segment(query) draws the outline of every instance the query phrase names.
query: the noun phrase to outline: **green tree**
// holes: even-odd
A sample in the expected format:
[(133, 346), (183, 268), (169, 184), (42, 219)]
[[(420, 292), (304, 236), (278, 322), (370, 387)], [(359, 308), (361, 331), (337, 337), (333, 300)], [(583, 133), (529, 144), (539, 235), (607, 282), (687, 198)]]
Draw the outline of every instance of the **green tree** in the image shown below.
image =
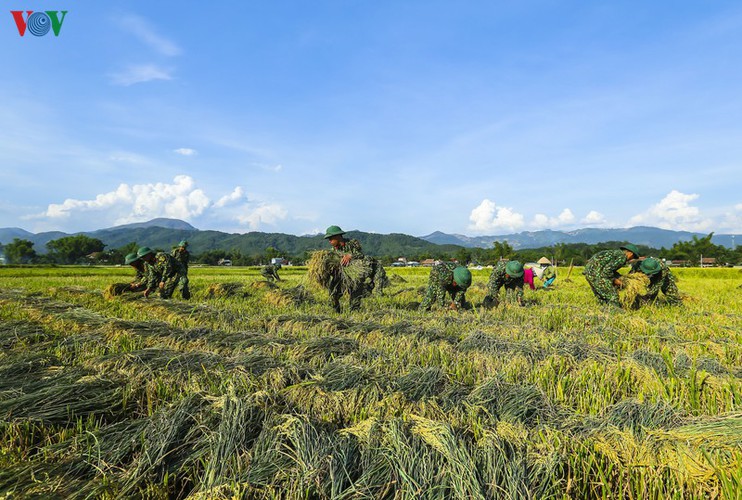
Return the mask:
[(514, 252), (513, 247), (506, 241), (501, 242), (499, 241), (494, 241), (493, 246), (494, 260), (505, 259), (509, 259), (513, 256)]
[(32, 262), (36, 257), (36, 253), (33, 247), (34, 243), (28, 240), (16, 238), (4, 247), (5, 254), (9, 264), (10, 263), (19, 264), (24, 264)]
[(105, 246), (101, 240), (83, 235), (76, 235), (62, 238), (48, 242), (46, 246), (54, 260), (60, 263), (71, 264), (77, 262), (87, 255), (96, 252), (102, 252)]

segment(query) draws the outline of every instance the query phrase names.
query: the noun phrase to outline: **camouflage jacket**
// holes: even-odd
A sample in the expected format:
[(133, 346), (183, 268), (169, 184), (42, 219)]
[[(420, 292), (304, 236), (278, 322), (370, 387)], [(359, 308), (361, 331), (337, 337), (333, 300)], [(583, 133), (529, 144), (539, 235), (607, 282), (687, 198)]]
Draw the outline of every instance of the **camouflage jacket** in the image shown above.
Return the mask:
[(586, 264), (584, 271), (585, 276), (591, 279), (597, 278), (612, 279), (616, 277), (620, 268), (627, 264), (627, 259), (624, 250), (616, 249), (614, 250), (604, 250), (599, 252), (592, 256)]
[(147, 272), (147, 289), (153, 289), (158, 288), (160, 282), (165, 282), (169, 280), (187, 274), (180, 262), (170, 255), (163, 252), (158, 252), (155, 257), (154, 264), (145, 264)]
[[(649, 276), (649, 283), (644, 297), (649, 298), (656, 298), (661, 290), (665, 294), (669, 303), (679, 303), (681, 300), (674, 276), (665, 262), (660, 259), (655, 259), (660, 263), (661, 271)], [(638, 260), (632, 263), (630, 273), (641, 272), (640, 267), (641, 261)]]
[(465, 290), (453, 285), (454, 281), (453, 271), (459, 265), (451, 262), (445, 262), (436, 265), (432, 268), (425, 297), (420, 305), (420, 309), (424, 310), (429, 308), (436, 303), (443, 307), (447, 307), (446, 294), (450, 295), (452, 301), (458, 308), (463, 308), (465, 303)]
[(138, 261), (142, 264), (139, 267), (135, 267), (136, 272), (136, 276), (134, 280), (131, 284), (132, 287), (143, 286), (147, 284), (147, 273), (146, 264), (142, 261)]
[(509, 277), (506, 272), (506, 261), (499, 261), (493, 270), (490, 276), (487, 287), (487, 296), (496, 297), (499, 291), (502, 287), (509, 291), (515, 291), (516, 298), (519, 302), (522, 301), (523, 295), (523, 288), (524, 282), (523, 277)]
[(190, 255), (187, 249), (180, 247), (175, 247), (171, 252), (171, 256), (175, 258), (182, 265), (187, 273), (189, 261)]
[(344, 245), (337, 249), (333, 247), (334, 251), (340, 254), (351, 254), (352, 259), (363, 259), (365, 255), (364, 254), (360, 242), (355, 239), (350, 240), (344, 240)]

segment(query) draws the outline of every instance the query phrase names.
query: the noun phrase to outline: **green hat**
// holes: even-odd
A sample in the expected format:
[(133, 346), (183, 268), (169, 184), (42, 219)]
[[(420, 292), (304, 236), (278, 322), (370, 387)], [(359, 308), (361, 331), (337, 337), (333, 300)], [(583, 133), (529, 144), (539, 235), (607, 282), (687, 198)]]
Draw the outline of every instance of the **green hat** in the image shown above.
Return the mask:
[(137, 252), (137, 256), (141, 258), (142, 257), (146, 256), (146, 255), (155, 253), (153, 250), (148, 247), (140, 247)]
[(649, 257), (640, 262), (640, 270), (645, 274), (650, 276), (658, 273), (662, 270), (660, 262), (657, 259)]
[(453, 271), (453, 278), (459, 288), (466, 289), (471, 285), (472, 280), (472, 276), (470, 271), (466, 267), (462, 266), (457, 266)]
[(325, 234), (324, 239), (328, 239), (334, 236), (342, 235), (346, 233), (338, 226), (334, 225), (328, 227)]
[(641, 255), (637, 246), (633, 244), (628, 243), (620, 247), (621, 250), (626, 250), (630, 251), (637, 257), (641, 257)]
[(136, 254), (138, 253), (131, 253), (125, 256), (125, 265), (129, 265), (139, 260), (141, 258)]
[(188, 241), (186, 240), (181, 240), (178, 244), (179, 247), (184, 247), (188, 246)]
[(507, 274), (512, 277), (517, 278), (523, 276), (524, 272), (523, 266), (518, 260), (508, 261), (505, 268)]

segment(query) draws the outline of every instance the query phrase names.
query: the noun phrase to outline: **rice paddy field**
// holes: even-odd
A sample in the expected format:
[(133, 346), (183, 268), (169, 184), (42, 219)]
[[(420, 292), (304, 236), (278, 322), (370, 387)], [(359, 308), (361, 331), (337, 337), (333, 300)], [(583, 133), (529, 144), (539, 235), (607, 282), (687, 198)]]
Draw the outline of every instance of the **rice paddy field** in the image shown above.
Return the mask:
[[(742, 272), (737, 269), (680, 269), (675, 272), (685, 303), (683, 309), (654, 304), (633, 312), (599, 307), (579, 269), (567, 281), (562, 272), (554, 291), (525, 291), (526, 308), (507, 303), (494, 310), (416, 312), (427, 279), (428, 269), (388, 269), (392, 285), (383, 296), (367, 297), (360, 312), (334, 314), (324, 291), (310, 286), (303, 268), (283, 268), (278, 286), (265, 283), (255, 268), (191, 268), (192, 301), (103, 296), (109, 283), (131, 280), (130, 268), (0, 268), (0, 498), (206, 498), (386, 499), (742, 498)], [(482, 303), (489, 270), (474, 271), (474, 283), (467, 296), (475, 305)]]

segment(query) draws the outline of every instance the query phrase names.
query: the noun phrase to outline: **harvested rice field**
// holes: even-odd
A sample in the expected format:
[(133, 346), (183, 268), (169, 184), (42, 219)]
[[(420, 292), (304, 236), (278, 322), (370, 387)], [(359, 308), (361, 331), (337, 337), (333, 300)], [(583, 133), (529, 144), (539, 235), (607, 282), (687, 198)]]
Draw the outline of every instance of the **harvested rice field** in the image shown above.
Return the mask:
[(145, 299), (139, 295), (103, 296), (109, 283), (127, 281), (130, 269), (89, 267), (2, 268), (0, 279), (0, 498), (197, 498), (386, 499), (742, 498), (742, 272), (737, 269), (680, 269), (675, 272), (685, 305), (678, 309), (659, 302), (634, 311), (599, 307), (579, 269), (550, 291), (525, 291), (526, 308), (507, 303), (494, 310), (481, 309), (489, 270), (476, 271), (467, 297), (476, 307), (464, 312), (415, 310), (427, 281), (428, 269), (388, 269), (390, 284), (384, 295), (367, 297), (360, 312), (334, 314), (324, 291), (307, 279), (306, 268), (283, 268), (278, 284), (263, 282), (257, 268), (191, 268), (192, 301)]

